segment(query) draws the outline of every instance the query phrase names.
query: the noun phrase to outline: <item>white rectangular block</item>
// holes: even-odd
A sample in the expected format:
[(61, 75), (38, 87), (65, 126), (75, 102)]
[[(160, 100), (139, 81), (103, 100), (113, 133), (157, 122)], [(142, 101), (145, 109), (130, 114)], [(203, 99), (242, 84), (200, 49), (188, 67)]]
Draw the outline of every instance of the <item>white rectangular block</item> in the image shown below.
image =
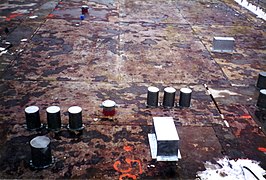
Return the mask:
[(158, 161), (179, 161), (177, 160), (181, 159), (181, 154), (179, 149), (177, 155), (163, 156), (157, 156), (157, 144), (156, 135), (154, 134), (148, 134), (148, 138), (150, 146), (151, 153), (152, 159), (156, 159)]
[(157, 137), (157, 141), (164, 141), (164, 140), (168, 141), (175, 140), (179, 140), (179, 138), (174, 122), (172, 117), (153, 117), (153, 123), (155, 131), (156, 137)]
[(213, 40), (213, 46), (212, 51), (219, 52), (233, 52), (234, 50), (235, 39), (232, 37), (214, 37)]
[(178, 152), (178, 144), (179, 138), (174, 122), (172, 117), (154, 117), (153, 119), (154, 129), (156, 137), (157, 145), (157, 156), (177, 156)]

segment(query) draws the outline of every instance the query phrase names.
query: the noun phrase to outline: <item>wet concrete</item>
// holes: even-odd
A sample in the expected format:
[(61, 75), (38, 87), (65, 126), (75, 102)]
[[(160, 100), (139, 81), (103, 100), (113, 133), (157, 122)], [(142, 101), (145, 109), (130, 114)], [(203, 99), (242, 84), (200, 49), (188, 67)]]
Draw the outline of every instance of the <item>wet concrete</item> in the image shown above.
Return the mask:
[[(197, 171), (204, 171), (204, 161), (211, 161), (224, 156), (231, 158), (247, 158), (259, 161), (261, 166), (266, 170), (266, 155), (258, 148), (266, 146), (266, 112), (255, 106), (259, 92), (255, 86), (258, 73), (266, 70), (265, 31), (265, 23), (231, 1), (224, 0), (196, 1), (175, 1), (161, 0), (155, 1), (137, 0), (96, 0), (85, 2), (77, 0), (65, 1), (43, 1), (6, 1), (0, 4), (0, 12), (1, 47), (7, 47), (6, 42), (11, 42), (13, 46), (0, 56), (0, 178), (46, 178), (50, 179), (63, 178), (90, 179), (195, 179)], [(182, 159), (177, 162), (157, 162), (151, 159), (147, 134), (152, 132), (152, 117), (172, 116), (180, 137), (180, 148)], [(187, 108), (174, 107), (173, 109), (153, 108), (146, 108), (147, 88), (152, 85), (160, 89), (159, 103), (163, 100), (163, 89), (169, 85), (177, 89), (176, 102), (179, 102), (179, 88), (188, 87), (192, 89), (191, 107)], [(41, 123), (47, 124), (45, 109), (53, 104), (61, 107), (62, 132), (56, 133), (43, 129), (36, 131), (26, 131), (24, 108), (30, 105), (40, 106)], [(29, 141), (37, 135), (47, 135), (51, 140), (51, 149), (56, 162), (50, 167), (43, 170), (34, 170), (30, 165), (30, 150)], [(68, 131), (68, 107), (77, 105), (83, 108), (83, 116), (84, 130), (79, 133)], [(213, 36), (233, 36), (236, 40), (234, 53), (221, 53), (211, 52)], [(114, 117), (104, 117), (100, 105), (106, 99), (114, 100), (118, 106)], [(89, 7), (84, 20), (80, 20), (82, 4)], [(217, 104), (218, 109), (203, 85), (207, 84)], [(230, 127), (227, 127), (220, 115), (219, 110), (224, 116)]]

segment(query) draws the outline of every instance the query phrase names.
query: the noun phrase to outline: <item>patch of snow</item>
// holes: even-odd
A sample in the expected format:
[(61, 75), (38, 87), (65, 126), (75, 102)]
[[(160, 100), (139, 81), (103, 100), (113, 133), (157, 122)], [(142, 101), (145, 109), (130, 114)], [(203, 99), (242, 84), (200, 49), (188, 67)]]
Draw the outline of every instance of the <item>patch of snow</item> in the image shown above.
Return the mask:
[(207, 180), (211, 179), (220, 180), (230, 180), (234, 179), (243, 180), (257, 180), (255, 176), (247, 169), (250, 169), (260, 180), (264, 180), (266, 179), (262, 176), (266, 174), (266, 171), (259, 166), (259, 162), (252, 160), (247, 159), (229, 160), (229, 159), (225, 157), (226, 158), (220, 159), (218, 160), (216, 164), (212, 164), (211, 162), (206, 162), (204, 165), (206, 169), (205, 171), (201, 171), (197, 173), (197, 176), (202, 180)]
[(0, 47), (0, 56), (1, 56), (6, 53), (7, 53), (7, 50), (4, 49), (6, 48)]
[(260, 8), (250, 3), (246, 0), (235, 0), (235, 2), (236, 2), (242, 6), (243, 7), (249, 10), (255, 14), (256, 14), (258, 18), (262, 18), (262, 19), (266, 20), (266, 13)]
[(34, 19), (38, 17), (39, 16), (33, 15), (35, 16), (29, 16), (29, 19)]
[(210, 91), (214, 98), (219, 97), (225, 97), (226, 94), (234, 96), (235, 95), (240, 95), (240, 94), (227, 90), (215, 90), (210, 88)]

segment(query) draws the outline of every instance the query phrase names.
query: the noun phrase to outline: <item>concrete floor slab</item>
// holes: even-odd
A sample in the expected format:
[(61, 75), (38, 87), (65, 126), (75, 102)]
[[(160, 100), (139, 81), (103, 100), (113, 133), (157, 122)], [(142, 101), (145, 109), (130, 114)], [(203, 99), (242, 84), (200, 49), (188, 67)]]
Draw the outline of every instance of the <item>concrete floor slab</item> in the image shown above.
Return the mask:
[[(66, 1), (5, 1), (0, 3), (0, 17), (1, 47), (6, 45), (6, 41), (11, 41), (13, 46), (0, 56), (0, 178), (38, 178), (113, 179), (195, 179), (198, 171), (204, 171), (204, 161), (214, 162), (219, 158), (226, 156), (232, 159), (239, 158), (247, 158), (259, 161), (262, 168), (266, 168), (266, 156), (262, 149), (266, 147), (265, 134), (265, 112), (255, 106), (259, 92), (255, 86), (258, 73), (265, 70), (265, 23), (232, 1), (223, 0), (195, 1), (182, 0), (178, 1), (164, 0), (155, 1), (139, 0), (93, 0), (88, 2), (76, 0)], [(147, 133), (152, 133), (152, 117), (172, 117), (179, 133), (182, 158), (179, 162), (156, 162), (151, 159)], [(159, 103), (163, 102), (163, 88), (171, 86), (177, 90), (175, 100), (178, 105), (179, 90), (184, 87), (192, 88), (191, 107), (166, 109), (161, 106), (154, 108), (146, 108), (147, 89), (150, 85), (160, 88)], [(62, 132), (56, 133), (43, 129), (36, 131), (25, 130), (25, 118), (24, 109), (32, 104), (40, 107), (40, 117), (43, 124), (47, 123), (45, 110), (48, 106), (57, 105), (61, 107)], [(31, 155), (29, 141), (38, 135), (47, 135), (51, 140), (51, 147), (55, 162), (50, 168), (36, 171), (30, 167)], [(74, 104), (82, 107), (84, 129), (81, 133), (67, 131), (68, 117), (67, 109)], [(234, 53), (215, 53), (211, 51), (213, 36), (233, 36), (236, 40)], [(116, 113), (113, 117), (104, 117), (100, 105), (106, 98), (117, 102)], [(84, 20), (80, 19), (82, 5), (87, 5), (89, 11)], [(203, 84), (207, 84), (214, 98), (208, 94)], [(221, 119), (221, 112), (226, 119)], [(223, 120), (228, 122), (228, 128)]]

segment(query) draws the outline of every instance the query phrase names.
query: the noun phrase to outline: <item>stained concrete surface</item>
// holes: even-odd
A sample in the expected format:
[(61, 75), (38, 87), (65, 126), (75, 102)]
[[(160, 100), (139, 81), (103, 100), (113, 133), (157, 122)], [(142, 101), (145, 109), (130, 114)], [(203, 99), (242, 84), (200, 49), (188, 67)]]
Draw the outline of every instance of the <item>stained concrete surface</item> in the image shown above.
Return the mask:
[[(49, 1), (9, 1), (1, 2), (0, 9), (1, 48), (6, 46), (5, 41), (11, 42), (13, 46), (0, 56), (0, 72), (1, 78), (0, 93), (0, 178), (67, 178), (90, 179), (121, 179), (125, 178), (150, 179), (195, 179), (197, 171), (204, 171), (204, 161), (211, 161), (224, 156), (231, 158), (247, 158), (259, 161), (261, 166), (266, 170), (266, 153), (258, 150), (259, 147), (266, 147), (265, 128), (265, 112), (255, 106), (259, 90), (255, 88), (258, 72), (266, 70), (266, 42), (265, 21), (258, 19), (252, 14), (231, 1), (212, 0), (208, 1), (137, 0)], [(180, 138), (180, 150), (183, 158), (177, 162), (155, 162), (151, 158), (147, 135), (152, 131), (152, 119), (156, 116), (173, 116)], [(147, 88), (152, 85), (158, 87), (162, 93), (164, 87), (171, 86), (177, 89), (176, 103), (179, 99), (179, 88), (190, 87), (193, 91), (190, 108), (182, 108), (164, 109), (160, 107), (151, 109), (146, 107)], [(48, 106), (57, 105), (61, 107), (63, 130), (57, 134), (44, 129), (37, 131), (26, 131), (24, 109), (30, 105), (40, 106), (40, 115), (43, 123), (47, 123), (45, 110)], [(43, 170), (32, 170), (29, 162), (31, 158), (29, 141), (37, 135), (45, 135), (51, 138), (52, 153), (56, 160), (52, 166)], [(82, 133), (77, 134), (67, 131), (68, 117), (67, 109), (74, 104), (83, 107), (83, 121), (85, 128)], [(233, 36), (236, 40), (235, 52), (231, 53), (211, 53), (212, 41), (213, 36)], [(99, 106), (105, 99), (112, 99), (118, 104), (117, 113), (113, 118), (104, 117)], [(230, 127), (226, 126), (211, 98), (202, 84), (207, 84), (213, 93), (219, 107)], [(90, 11), (82, 22), (79, 18), (82, 5), (88, 5)], [(164, 94), (160, 93), (160, 103)]]

